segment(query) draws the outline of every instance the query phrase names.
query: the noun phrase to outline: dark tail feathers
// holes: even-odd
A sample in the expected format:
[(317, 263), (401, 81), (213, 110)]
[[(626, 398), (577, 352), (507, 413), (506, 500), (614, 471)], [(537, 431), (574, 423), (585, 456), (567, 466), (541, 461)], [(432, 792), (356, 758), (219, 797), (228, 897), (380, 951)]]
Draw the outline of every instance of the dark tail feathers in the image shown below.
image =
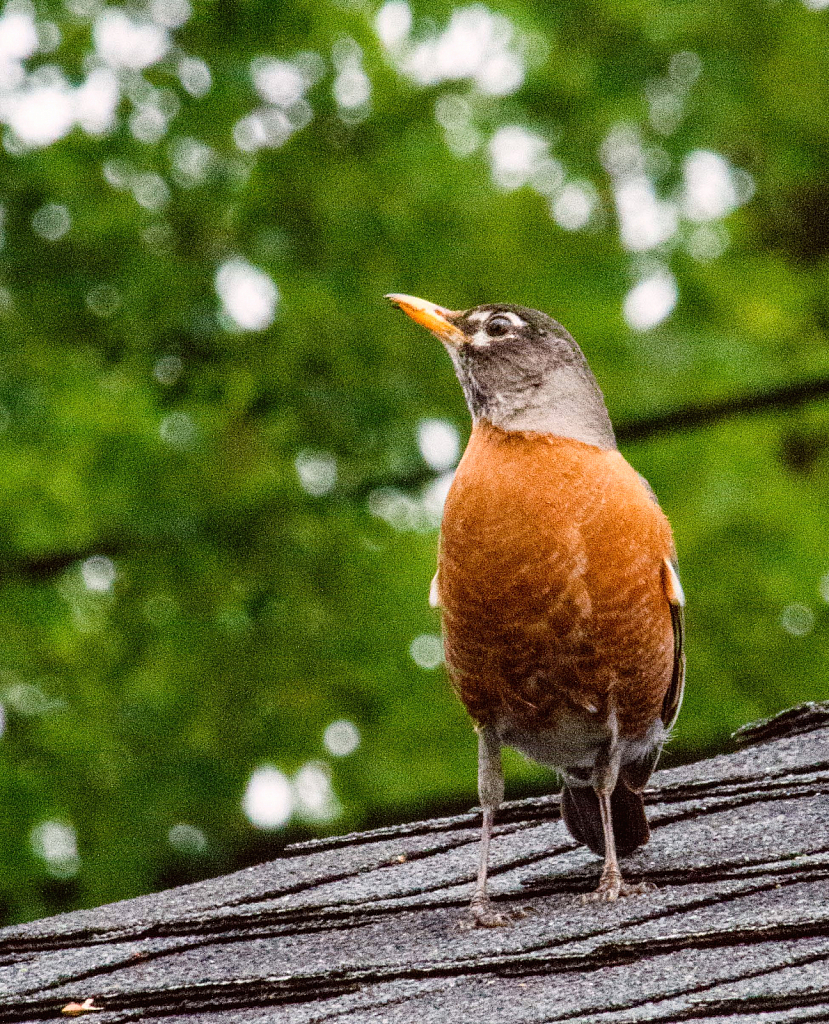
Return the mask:
[[(600, 856), (604, 856), (605, 848), (598, 797), (591, 786), (570, 787), (564, 786), (561, 803), (562, 817), (570, 833), (577, 842), (587, 845), (591, 851)], [(611, 797), (611, 808), (617, 856), (626, 857), (640, 846), (648, 842), (650, 831), (641, 794), (632, 792), (620, 778)]]

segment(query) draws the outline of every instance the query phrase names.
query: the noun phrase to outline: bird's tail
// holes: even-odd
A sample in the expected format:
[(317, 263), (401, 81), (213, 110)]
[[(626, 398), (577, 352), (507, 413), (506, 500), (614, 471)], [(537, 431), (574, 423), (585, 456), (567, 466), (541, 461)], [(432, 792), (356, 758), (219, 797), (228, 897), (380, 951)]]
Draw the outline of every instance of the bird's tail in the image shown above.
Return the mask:
[[(563, 820), (574, 839), (579, 843), (586, 844), (591, 851), (600, 856), (605, 855), (605, 845), (598, 796), (591, 786), (565, 786), (562, 793), (561, 808)], [(650, 831), (645, 813), (642, 794), (631, 790), (620, 778), (611, 796), (611, 809), (617, 856), (626, 857), (640, 846), (648, 842)]]

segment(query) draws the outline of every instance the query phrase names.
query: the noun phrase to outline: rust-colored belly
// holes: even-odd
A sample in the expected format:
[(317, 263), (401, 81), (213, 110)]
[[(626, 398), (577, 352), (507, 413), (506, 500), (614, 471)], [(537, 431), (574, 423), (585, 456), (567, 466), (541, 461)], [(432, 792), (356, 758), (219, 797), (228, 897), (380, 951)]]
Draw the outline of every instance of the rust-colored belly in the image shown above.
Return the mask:
[(636, 473), (619, 454), (567, 439), (504, 432), (480, 423), (473, 433), (446, 503), (440, 543), (438, 579), (448, 669), (452, 683), (473, 718), (479, 722), (510, 722), (520, 729), (554, 729), (574, 713), (605, 722), (613, 711), (622, 737), (641, 737), (658, 716), (673, 670), (673, 635), (669, 605), (663, 587), (663, 562), (674, 553), (669, 524)]

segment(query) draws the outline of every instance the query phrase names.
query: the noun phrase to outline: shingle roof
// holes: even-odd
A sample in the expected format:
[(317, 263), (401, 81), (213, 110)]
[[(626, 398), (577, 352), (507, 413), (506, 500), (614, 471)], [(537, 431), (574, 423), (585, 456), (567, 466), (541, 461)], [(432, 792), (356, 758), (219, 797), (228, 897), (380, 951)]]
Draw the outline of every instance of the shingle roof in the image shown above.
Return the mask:
[(691, 1021), (781, 1024), (829, 1019), (829, 705), (809, 705), (742, 734), (744, 746), (735, 753), (655, 774), (647, 799), (653, 839), (626, 862), (628, 878), (652, 880), (659, 890), (612, 904), (581, 904), (578, 897), (595, 886), (601, 862), (570, 839), (559, 819), (557, 797), (513, 801), (503, 808), (492, 849), (491, 891), (497, 900), (530, 906), (533, 914), (509, 929), (464, 932), (457, 929), (475, 872), (479, 821), (475, 812), (290, 847), (278, 860), (210, 881), (0, 931), (0, 1021), (62, 1020), (61, 1007), (93, 998), (95, 1024), (154, 1018), (182, 1024), (362, 1022), (491, 1022), (594, 1022), (604, 1024)]

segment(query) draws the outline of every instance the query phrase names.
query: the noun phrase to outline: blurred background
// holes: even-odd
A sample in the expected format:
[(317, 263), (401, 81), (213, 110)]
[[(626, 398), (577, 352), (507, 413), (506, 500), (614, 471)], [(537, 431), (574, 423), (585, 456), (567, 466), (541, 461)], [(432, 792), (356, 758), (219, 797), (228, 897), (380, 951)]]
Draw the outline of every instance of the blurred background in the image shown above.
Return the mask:
[[(829, 156), (829, 0), (599, 0), (565, 3), (338, 0), (97, 3), (12, 0), (0, 14), (0, 588), (0, 915), (7, 923), (109, 901), (266, 859), (291, 841), (475, 804), (475, 738), (442, 673), (438, 615), (427, 607), (442, 501), (468, 433), (468, 414), (442, 347), (381, 299), (386, 291), (411, 292), (456, 309), (499, 299), (541, 308), (561, 320), (581, 343), (603, 387), (626, 456), (652, 483), (674, 526), (688, 601), (688, 692), (666, 763), (723, 750), (734, 727), (804, 700), (829, 698)], [(547, 773), (512, 754), (506, 763), (510, 796), (553, 788)]]

